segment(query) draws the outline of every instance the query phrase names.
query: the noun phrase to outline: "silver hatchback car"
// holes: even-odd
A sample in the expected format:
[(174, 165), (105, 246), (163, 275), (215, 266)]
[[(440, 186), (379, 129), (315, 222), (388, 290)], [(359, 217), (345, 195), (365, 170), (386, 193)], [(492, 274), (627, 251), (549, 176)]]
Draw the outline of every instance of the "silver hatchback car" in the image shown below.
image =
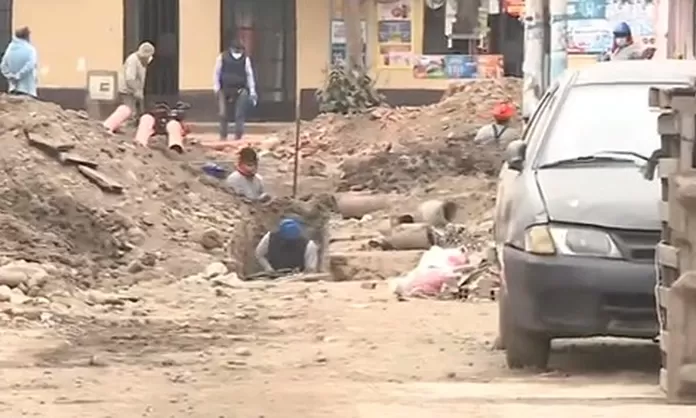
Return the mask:
[(494, 230), (498, 256), (503, 274), (499, 302), (499, 332), (509, 368), (546, 367), (552, 338), (607, 336), (654, 338), (659, 332), (654, 299), (655, 274), (654, 265), (655, 247), (660, 238), (661, 223), (659, 214), (660, 184), (658, 180), (646, 181), (640, 171), (652, 153), (661, 146), (656, 124), (659, 111), (648, 107), (648, 91), (651, 86), (685, 86), (696, 72), (696, 61), (644, 61), (601, 62), (577, 71), (569, 71), (544, 94), (522, 138), (509, 144), (498, 187)]

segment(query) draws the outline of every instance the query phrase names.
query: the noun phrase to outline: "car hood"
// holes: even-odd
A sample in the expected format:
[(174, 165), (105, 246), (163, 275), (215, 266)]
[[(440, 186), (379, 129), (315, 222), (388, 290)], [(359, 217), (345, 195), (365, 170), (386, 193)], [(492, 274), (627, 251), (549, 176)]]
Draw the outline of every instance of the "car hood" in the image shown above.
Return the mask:
[(659, 210), (660, 190), (660, 180), (649, 181), (643, 177), (636, 166), (625, 167), (621, 166), (607, 167), (585, 166), (575, 167), (541, 169), (536, 172), (536, 180), (551, 221), (594, 225), (614, 228), (648, 230), (660, 230)]

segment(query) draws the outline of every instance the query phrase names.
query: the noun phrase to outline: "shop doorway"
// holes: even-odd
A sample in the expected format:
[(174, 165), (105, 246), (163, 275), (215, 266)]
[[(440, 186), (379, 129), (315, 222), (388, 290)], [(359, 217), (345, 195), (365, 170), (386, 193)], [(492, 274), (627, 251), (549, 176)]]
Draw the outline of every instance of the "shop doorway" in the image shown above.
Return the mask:
[(156, 52), (153, 60), (148, 68), (146, 84), (146, 103), (150, 105), (158, 101), (165, 101), (172, 104), (178, 100), (179, 94), (179, 0), (124, 0), (124, 59), (131, 53), (135, 51), (140, 43), (146, 41), (151, 43), (155, 46)]
[[(12, 19), (13, 1), (11, 0), (0, 0), (0, 59), (11, 40), (13, 35)], [(0, 92), (6, 92), (8, 88), (7, 80), (3, 77), (0, 76)]]
[(284, 121), (293, 120), (295, 115), (296, 55), (295, 0), (220, 0), (221, 14), (220, 50), (227, 48), (230, 39), (235, 37), (241, 40), (252, 60), (255, 74), (259, 103), (249, 116), (250, 120), (259, 121)]

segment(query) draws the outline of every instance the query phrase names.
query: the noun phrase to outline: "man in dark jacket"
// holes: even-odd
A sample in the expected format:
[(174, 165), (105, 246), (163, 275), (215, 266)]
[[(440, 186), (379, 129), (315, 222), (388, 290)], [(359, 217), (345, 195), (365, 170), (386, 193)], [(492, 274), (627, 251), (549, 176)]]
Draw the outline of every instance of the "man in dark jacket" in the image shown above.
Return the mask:
[(256, 257), (258, 262), (265, 271), (270, 272), (287, 269), (305, 272), (316, 272), (318, 269), (318, 247), (314, 242), (305, 237), (300, 222), (294, 219), (284, 218), (281, 221), (276, 231), (266, 233), (257, 246), (256, 251)]
[(249, 105), (255, 106), (257, 102), (257, 97), (255, 81), (251, 60), (246, 54), (243, 45), (237, 40), (230, 42), (230, 47), (219, 55), (215, 63), (213, 84), (218, 103), (218, 108), (220, 120), (220, 140), (226, 140), (228, 135), (228, 128), (229, 116), (232, 110), (234, 111), (235, 130), (235, 139), (241, 139), (244, 133), (244, 126)]

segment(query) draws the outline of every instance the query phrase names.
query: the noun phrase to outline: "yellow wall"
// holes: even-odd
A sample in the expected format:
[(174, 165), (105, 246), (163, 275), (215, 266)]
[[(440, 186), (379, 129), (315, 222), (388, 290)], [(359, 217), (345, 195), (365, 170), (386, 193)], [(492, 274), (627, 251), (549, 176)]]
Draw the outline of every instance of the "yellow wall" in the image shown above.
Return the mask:
[(203, 0), (180, 0), (180, 56), (179, 89), (201, 89), (212, 90), (213, 68), (216, 58), (220, 51), (219, 39), (220, 35), (220, 6), (219, 1)]
[[(13, 27), (28, 26), (32, 29), (32, 41), (38, 49), (40, 70), (39, 83), (40, 87), (81, 88), (85, 87), (86, 71), (92, 69), (118, 70), (122, 63), (123, 27), (123, 0), (71, 0), (58, 4), (56, 0), (14, 0)], [(212, 67), (219, 50), (220, 10), (219, 1), (180, 0), (180, 89), (211, 89)], [(297, 30), (297, 89), (318, 88), (323, 85), (330, 58), (330, 14), (331, 0), (296, 0)], [(376, 4), (367, 0), (368, 62), (380, 88), (412, 88), (445, 89), (448, 80), (414, 79), (411, 68), (378, 68)], [(421, 45), (423, 2), (416, 0), (413, 4), (413, 27), (414, 53), (418, 54)]]
[(118, 69), (122, 63), (123, 37), (122, 28), (123, 4), (122, 0), (72, 0), (68, 1), (46, 0), (14, 0), (13, 19), (13, 27), (29, 26), (32, 31), (32, 42), (37, 48), (39, 60), (39, 87), (84, 88), (86, 84), (86, 69)]
[[(323, 85), (330, 58), (330, 30), (331, 0), (297, 0), (297, 60), (298, 66), (297, 87), (298, 91), (304, 88), (318, 88)], [(415, 79), (411, 68), (380, 68), (376, 65), (378, 61), (377, 34), (377, 7), (371, 0), (365, 0), (371, 3), (367, 13), (368, 51), (368, 64), (372, 70), (378, 88), (386, 88), (397, 89), (401, 88), (420, 89), (445, 89), (449, 83), (449, 80)], [(412, 28), (415, 54), (420, 54), (422, 43), (422, 27), (424, 2), (417, 0), (413, 2), (413, 19)]]

